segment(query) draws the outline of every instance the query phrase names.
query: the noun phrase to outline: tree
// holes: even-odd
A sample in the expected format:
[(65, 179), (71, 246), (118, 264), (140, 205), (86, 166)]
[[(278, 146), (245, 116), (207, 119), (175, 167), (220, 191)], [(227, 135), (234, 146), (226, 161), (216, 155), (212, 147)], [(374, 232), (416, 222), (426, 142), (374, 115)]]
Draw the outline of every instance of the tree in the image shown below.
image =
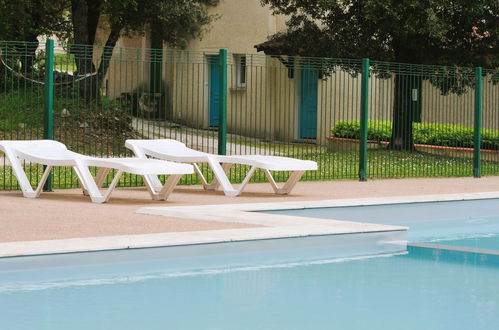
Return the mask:
[[(0, 40), (17, 41), (24, 41), (28, 42), (17, 50), (21, 53), (16, 59), (21, 63), (23, 71), (26, 73), (30, 72), (35, 59), (35, 53), (38, 46), (38, 41), (37, 37), (41, 35), (50, 35), (55, 31), (68, 29), (69, 25), (69, 21), (64, 13), (68, 8), (68, 4), (67, 0), (32, 0), (16, 1), (0, 0)], [(11, 44), (12, 51), (16, 52), (16, 48), (20, 44)], [(0, 67), (0, 73), (6, 68)], [(10, 59), (12, 60), (15, 56), (11, 54)]]
[[(498, 47), (499, 35), (499, 1), (495, 0), (299, 0), (261, 0), (262, 5), (270, 5), (275, 14), (282, 14), (289, 17), (287, 31), (273, 36), (262, 48), (268, 53), (306, 56), (359, 58), (368, 57), (375, 60), (405, 63), (493, 68), (499, 61)], [(393, 107), (393, 128), (390, 146), (392, 149), (407, 150), (413, 149), (412, 136), (412, 116), (410, 104), (410, 92), (411, 84), (406, 76), (395, 73), (394, 95), (395, 101)], [(463, 89), (450, 87), (442, 93), (450, 92), (459, 93)], [(432, 82), (438, 85), (438, 78)]]
[(37, 37), (46, 34), (50, 34), (57, 30), (67, 29), (69, 21), (63, 14), (68, 8), (68, 0), (32, 0), (14, 1), (0, 0), (0, 40), (15, 40), (22, 41), (37, 42)]
[[(69, 50), (75, 55), (77, 74), (82, 75), (98, 72), (92, 79), (85, 79), (86, 83), (81, 85), (81, 90), (87, 98), (96, 96), (84, 92), (89, 90), (88, 86), (94, 82), (100, 87), (107, 72), (113, 50), (119, 38), (133, 33), (144, 34), (147, 29), (153, 29), (153, 47), (162, 48), (163, 41), (172, 46), (184, 47), (190, 39), (199, 38), (208, 24), (218, 16), (208, 14), (207, 8), (218, 4), (219, 0), (60, 0), (24, 0), (14, 1), (0, 0), (0, 40), (12, 40), (33, 42), (29, 48), (30, 55), (22, 57), (27, 61), (32, 61), (38, 44), (37, 36), (56, 34), (72, 45)], [(106, 20), (109, 31), (97, 68), (94, 63), (94, 47), (98, 23)], [(33, 63), (25, 63), (26, 68), (30, 68)]]
[[(108, 69), (113, 50), (120, 36), (136, 33), (144, 34), (147, 28), (153, 28), (153, 46), (161, 49), (163, 41), (172, 46), (184, 47), (190, 39), (199, 38), (203, 32), (203, 28), (211, 22), (217, 16), (208, 14), (207, 7), (217, 5), (219, 0), (181, 0), (177, 1), (161, 0), (71, 0), (71, 15), (73, 28), (74, 42), (77, 46), (73, 46), (71, 50), (75, 55), (78, 73), (82, 75), (97, 71), (97, 85), (100, 86)], [(106, 16), (109, 28), (109, 33), (99, 62), (99, 67), (95, 68), (91, 58), (99, 20)]]

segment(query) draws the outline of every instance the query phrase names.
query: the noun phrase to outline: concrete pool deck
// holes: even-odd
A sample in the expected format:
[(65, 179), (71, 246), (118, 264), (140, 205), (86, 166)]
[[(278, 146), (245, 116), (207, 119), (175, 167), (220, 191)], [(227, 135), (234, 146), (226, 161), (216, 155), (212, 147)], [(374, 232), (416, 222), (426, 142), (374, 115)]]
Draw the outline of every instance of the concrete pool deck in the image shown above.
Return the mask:
[(0, 192), (0, 256), (80, 251), (232, 241), (237, 240), (364, 232), (400, 231), (397, 227), (363, 224), (356, 224), (314, 219), (313, 225), (305, 219), (292, 219), (273, 216), (271, 222), (260, 215), (244, 213), (249, 210), (282, 207), (288, 208), (333, 205), (352, 205), (356, 203), (373, 203), (478, 198), (488, 198), (499, 197), (499, 177), (480, 178), (400, 179), (372, 180), (366, 182), (350, 181), (300, 182), (289, 196), (281, 196), (273, 194), (268, 184), (251, 184), (241, 197), (225, 197), (222, 192), (205, 192), (198, 186), (179, 186), (166, 202), (151, 201), (145, 189), (116, 189), (108, 204), (93, 204), (77, 190), (60, 190), (50, 193), (43, 193), (39, 199), (24, 199), (20, 192)]

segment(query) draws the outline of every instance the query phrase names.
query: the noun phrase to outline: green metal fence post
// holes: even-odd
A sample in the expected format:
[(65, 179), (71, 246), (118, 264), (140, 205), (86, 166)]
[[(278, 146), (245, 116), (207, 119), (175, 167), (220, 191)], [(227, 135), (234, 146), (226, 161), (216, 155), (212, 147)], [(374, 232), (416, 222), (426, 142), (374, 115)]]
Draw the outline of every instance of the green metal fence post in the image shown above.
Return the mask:
[[(49, 38), (46, 42), (45, 69), (45, 78), (44, 105), (44, 139), (53, 139), (53, 109), (54, 87), (53, 83), (54, 57), (54, 41)], [(43, 191), (52, 191), (52, 175), (50, 175), (47, 180), (44, 186)], [(44, 168), (45, 171), (45, 165)]]
[(220, 49), (219, 52), (220, 78), (220, 91), (219, 114), (218, 143), (218, 154), (222, 155), (226, 155), (226, 146), (227, 124), (227, 49)]
[(359, 181), (366, 181), (367, 179), (366, 171), (367, 167), (367, 138), (369, 102), (369, 70), (370, 62), (369, 58), (364, 58), (362, 61), (362, 70), (361, 93), (361, 101), (360, 124), (360, 134), (359, 157)]
[(482, 73), (482, 68), (478, 66), (475, 70), (475, 94), (474, 129), (474, 145), (473, 172), (475, 178), (480, 178), (481, 174), (481, 136), (482, 104), (482, 80), (483, 82)]

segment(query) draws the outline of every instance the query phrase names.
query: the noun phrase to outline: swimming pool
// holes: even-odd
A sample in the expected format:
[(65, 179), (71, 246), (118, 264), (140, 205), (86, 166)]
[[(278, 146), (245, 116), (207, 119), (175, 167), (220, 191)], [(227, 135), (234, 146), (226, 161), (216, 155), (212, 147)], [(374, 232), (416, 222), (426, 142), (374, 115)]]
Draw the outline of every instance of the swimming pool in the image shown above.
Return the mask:
[(434, 240), (435, 243), (444, 245), (455, 246), (467, 247), (477, 249), (483, 249), (496, 251), (499, 250), (499, 234), (496, 233), (492, 234), (486, 234), (479, 236), (474, 236), (466, 238), (449, 240), (444, 239), (440, 240)]
[(406, 226), (410, 228), (408, 232), (408, 240), (417, 242), (446, 241), (454, 240), (457, 244), (460, 239), (465, 246), (477, 243), (482, 236), (484, 244), (491, 244), (499, 251), (499, 238), (493, 238), (499, 236), (499, 199), (479, 199), (473, 200), (414, 203), (406, 203), (379, 205), (371, 205), (340, 207), (327, 207), (260, 211), (265, 213), (311, 217), (325, 219), (337, 219), (358, 222)]
[[(499, 322), (499, 252), (495, 254), (495, 236), (486, 236), (498, 227), (494, 215), (494, 200), (463, 204), (451, 202), (419, 205), (411, 204), (388, 206), (395, 222), (402, 215), (412, 223), (412, 231), (421, 231), (415, 244), (409, 245), (405, 253), (381, 254), (375, 257), (357, 256), (346, 258), (337, 257), (309, 262), (289, 262), (241, 267), (235, 266), (215, 267), (203, 257), (185, 257), (176, 259), (175, 263), (195, 265), (190, 268), (172, 268), (172, 261), (155, 258), (115, 263), (63, 266), (0, 272), (0, 330), (48, 329), (236, 329), (356, 329), (419, 329), (496, 329)], [(491, 240), (480, 251), (461, 244), (456, 248), (455, 241), (466, 240), (466, 235)], [(362, 207), (362, 211), (349, 209), (361, 221), (378, 212), (385, 212), (386, 208), (380, 207), (377, 212)], [(257, 261), (265, 257), (265, 250), (240, 256)], [(238, 254), (216, 257), (228, 264)], [(480, 209), (480, 215), (466, 216), (463, 210)], [(418, 230), (418, 217), (414, 212), (425, 209), (428, 214), (420, 217), (421, 225)], [(449, 226), (444, 223), (460, 219), (459, 225)], [(434, 219), (435, 231), (431, 231), (430, 219)], [(290, 248), (289, 254), (296, 253)], [(453, 246), (445, 246), (444, 241)]]

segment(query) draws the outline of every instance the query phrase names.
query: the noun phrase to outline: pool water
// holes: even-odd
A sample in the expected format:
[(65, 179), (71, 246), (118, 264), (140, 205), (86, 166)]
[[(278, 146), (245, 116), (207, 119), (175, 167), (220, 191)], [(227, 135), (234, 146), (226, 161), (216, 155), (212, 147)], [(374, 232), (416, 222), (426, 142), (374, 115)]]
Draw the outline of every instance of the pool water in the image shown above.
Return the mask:
[[(81, 275), (74, 279), (57, 276), (66, 272), (65, 267), (0, 272), (0, 330), (81, 330), (86, 329), (118, 330), (155, 329), (192, 330), (203, 329), (236, 330), (276, 329), (297, 330), (307, 329), (374, 330), (424, 329), (439, 330), (496, 330), (499, 323), (499, 256), (497, 243), (498, 221), (492, 204), (498, 200), (475, 204), (432, 203), (414, 204), (397, 205), (397, 210), (376, 209), (386, 215), (379, 218), (406, 225), (408, 220), (419, 242), (430, 242), (433, 248), (424, 247), (425, 243), (410, 243), (406, 253), (368, 257), (340, 258), (305, 263), (293, 263), (246, 267), (224, 267), (195, 269), (181, 272), (172, 270), (167, 260), (125, 262), (105, 265), (104, 270), (99, 265), (73, 266), (71, 271)], [(372, 220), (378, 215), (371, 209), (349, 209), (363, 222), (369, 214)], [(426, 214), (420, 214), (421, 224), (417, 219), (419, 210), (425, 210)], [(470, 214), (476, 208), (479, 215)], [(459, 207), (463, 212), (452, 213)], [(385, 216), (392, 211), (393, 218)], [(193, 263), (198, 264), (199, 260), (193, 258)]]
[(141, 276), (97, 279), (62, 283), (12, 288), (4, 287), (0, 294), (0, 329), (10, 330), (33, 329), (56, 330), (61, 329), (124, 329), (225, 329), (229, 330), (280, 329), (370, 329), (374, 330), (403, 329), (495, 329), (499, 323), (499, 261), (487, 262), (479, 255), (473, 260), (468, 257), (435, 253), (423, 248), (410, 247), (407, 255), (321, 262), (312, 264), (240, 269), (207, 270), (188, 273), (151, 273)]
[(460, 239), (448, 240), (442, 239), (444, 240), (437, 240), (433, 241), (433, 243), (452, 246), (467, 247), (477, 249), (482, 249), (498, 251), (499, 249), (499, 234), (491, 234), (482, 236), (475, 237), (471, 237)]
[[(499, 199), (476, 200), (398, 204), (339, 207), (301, 209), (295, 210), (283, 210), (261, 211), (265, 213), (311, 217), (319, 218), (404, 226), (409, 227), (408, 240), (415, 242), (429, 242), (441, 240), (460, 242), (464, 244), (474, 244), (484, 236), (484, 244), (491, 244), (493, 250), (499, 250), (499, 240), (493, 237), (499, 236)], [(474, 239), (467, 241), (470, 236)]]

